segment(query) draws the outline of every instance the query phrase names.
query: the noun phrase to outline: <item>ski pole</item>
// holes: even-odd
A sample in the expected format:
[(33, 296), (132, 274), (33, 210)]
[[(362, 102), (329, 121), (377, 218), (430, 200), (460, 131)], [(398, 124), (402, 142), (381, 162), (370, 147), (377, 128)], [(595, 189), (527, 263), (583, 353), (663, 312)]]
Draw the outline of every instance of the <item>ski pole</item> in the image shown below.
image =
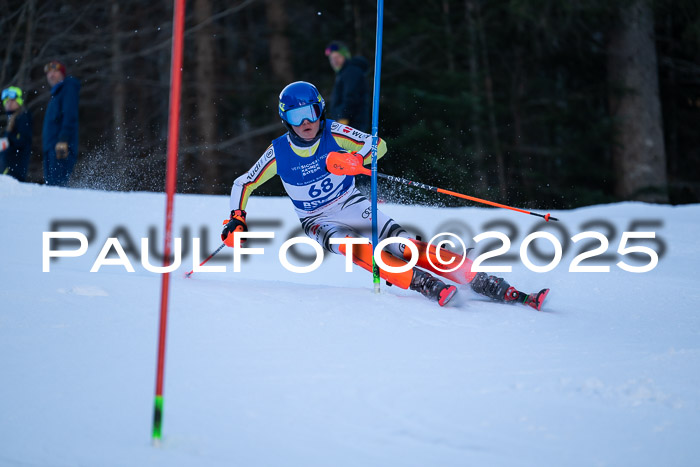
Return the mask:
[[(223, 242), (213, 253), (200, 263), (199, 267), (203, 265), (207, 262), (215, 255), (225, 247), (227, 245)], [(189, 278), (193, 273), (195, 269), (193, 269), (185, 275), (185, 278)]]
[[(465, 199), (480, 203), (511, 210), (543, 218), (547, 221), (559, 221), (548, 213), (544, 215), (537, 213), (513, 207), (491, 201), (478, 198), (429, 185), (386, 174), (377, 173), (378, 177), (394, 182), (416, 187), (431, 191)], [(363, 161), (356, 157), (356, 153), (350, 153), (330, 152), (327, 158), (326, 165), (328, 170), (332, 173), (338, 175), (371, 175), (371, 171), (362, 165)]]

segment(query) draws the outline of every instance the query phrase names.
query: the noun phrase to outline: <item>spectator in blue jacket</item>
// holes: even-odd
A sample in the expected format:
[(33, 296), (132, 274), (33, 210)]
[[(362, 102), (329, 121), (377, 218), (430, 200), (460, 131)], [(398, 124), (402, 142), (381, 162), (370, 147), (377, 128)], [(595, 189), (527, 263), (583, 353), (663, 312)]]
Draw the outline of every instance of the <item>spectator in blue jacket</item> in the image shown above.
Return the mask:
[(366, 133), (370, 133), (370, 112), (369, 108), (370, 96), (366, 77), (369, 67), (365, 58), (358, 56), (352, 57), (348, 48), (343, 42), (333, 41), (327, 47), (325, 52), (331, 66), (336, 73), (336, 78), (330, 101), (330, 107), (328, 117)]
[(25, 108), (22, 90), (14, 85), (2, 90), (2, 102), (7, 115), (7, 122), (0, 138), (0, 173), (9, 175), (20, 181), (25, 181), (30, 160), (32, 144), (32, 120), (30, 112)]
[(44, 70), (48, 82), (51, 87), (51, 97), (48, 103), (44, 118), (42, 134), (42, 143), (45, 183), (49, 185), (67, 186), (78, 156), (78, 111), (80, 82), (76, 79), (66, 75), (66, 68), (64, 64), (58, 61), (51, 61), (45, 66)]

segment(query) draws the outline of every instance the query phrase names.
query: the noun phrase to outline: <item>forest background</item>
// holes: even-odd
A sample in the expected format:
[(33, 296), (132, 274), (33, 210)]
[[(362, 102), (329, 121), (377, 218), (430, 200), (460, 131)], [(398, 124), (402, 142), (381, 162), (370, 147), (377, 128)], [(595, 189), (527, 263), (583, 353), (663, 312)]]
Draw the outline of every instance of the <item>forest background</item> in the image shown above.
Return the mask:
[[(497, 201), (525, 207), (569, 208), (628, 199), (675, 204), (700, 201), (700, 3), (695, 0), (407, 0), (385, 2), (378, 134), (389, 142), (389, 154), (379, 162), (382, 172)], [(80, 156), (71, 185), (98, 189), (164, 191), (173, 1), (121, 0), (0, 0), (0, 30), (5, 48), (0, 54), (0, 86), (20, 85), (34, 120), (34, 145), (29, 181), (42, 183), (41, 124), (49, 93), (42, 66), (56, 58), (82, 83), (80, 98)], [(277, 95), (289, 81), (312, 81), (328, 100), (335, 77), (323, 52), (330, 40), (341, 40), (370, 63), (367, 85), (372, 88), (377, 7), (371, 0), (191, 0), (187, 2), (178, 193), (228, 194), (233, 180), (259, 159), (271, 140), (285, 131), (277, 113)], [(424, 192), (381, 185), (385, 199), (408, 202), (437, 202)], [(280, 182), (266, 184), (258, 193), (282, 195)]]

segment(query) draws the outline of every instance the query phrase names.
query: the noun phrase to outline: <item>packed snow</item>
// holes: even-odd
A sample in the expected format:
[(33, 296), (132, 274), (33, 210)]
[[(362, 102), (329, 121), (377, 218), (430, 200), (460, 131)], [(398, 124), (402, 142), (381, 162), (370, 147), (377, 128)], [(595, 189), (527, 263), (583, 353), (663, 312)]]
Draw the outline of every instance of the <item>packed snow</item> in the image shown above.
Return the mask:
[[(248, 248), (262, 248), (262, 254), (244, 255), (239, 272), (234, 272), (232, 249), (224, 249), (205, 265), (226, 269), (222, 272), (195, 272), (188, 280), (183, 275), (194, 267), (193, 238), (200, 238), (202, 260), (219, 246), (221, 224), (229, 212), (227, 196), (176, 195), (173, 236), (182, 239), (182, 262), (170, 280), (162, 444), (155, 448), (151, 441), (162, 274), (147, 271), (142, 262), (142, 239), (148, 239), (146, 262), (162, 267), (165, 195), (58, 188), (22, 183), (0, 175), (0, 260), (0, 466), (9, 466), (487, 466), (691, 466), (700, 459), (700, 283), (700, 205), (675, 206), (623, 203), (552, 212), (558, 224), (511, 211), (478, 207), (446, 208), (383, 204), (379, 208), (425, 240), (441, 232), (453, 232), (476, 250), (469, 257), (500, 247), (500, 240), (472, 241), (480, 232), (501, 231), (511, 240), (508, 253), (483, 265), (511, 265), (512, 272), (497, 273), (524, 292), (552, 288), (542, 313), (524, 306), (491, 302), (462, 285), (454, 301), (443, 308), (412, 291), (384, 285), (374, 294), (371, 275), (357, 267), (346, 273), (344, 258), (328, 254), (316, 270), (304, 274), (292, 272), (279, 261), (280, 246), (288, 239), (304, 235), (286, 198), (252, 197), (247, 207), (250, 231), (274, 233), (274, 239), (249, 241)], [(550, 272), (534, 272), (553, 261), (554, 243), (542, 237), (525, 248), (531, 267), (522, 261), (519, 249), (530, 232), (550, 232), (563, 247), (563, 257)], [(81, 232), (88, 241), (87, 251), (79, 256), (46, 259), (55, 250), (77, 253), (79, 240), (43, 241), (49, 232)], [(314, 250), (306, 244), (287, 250), (288, 261), (298, 267), (313, 264)], [(575, 256), (602, 248), (579, 266), (609, 267), (609, 272), (569, 272)], [(625, 232), (654, 232), (654, 237), (620, 244)], [(619, 261), (639, 269), (652, 264), (654, 254), (659, 261), (649, 272), (629, 272), (618, 266)], [(571, 241), (576, 234), (599, 231), (610, 244), (591, 238)], [(125, 253), (100, 254), (113, 237)], [(642, 245), (642, 254), (621, 254), (631, 245)]]

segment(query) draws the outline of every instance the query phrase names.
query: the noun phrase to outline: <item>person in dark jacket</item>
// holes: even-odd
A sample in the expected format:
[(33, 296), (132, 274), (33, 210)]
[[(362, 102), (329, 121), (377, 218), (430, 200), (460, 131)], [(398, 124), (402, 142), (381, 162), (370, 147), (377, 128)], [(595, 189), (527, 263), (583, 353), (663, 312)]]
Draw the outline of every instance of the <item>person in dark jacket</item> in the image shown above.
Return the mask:
[(330, 101), (329, 118), (350, 126), (364, 132), (369, 133), (370, 127), (369, 91), (366, 77), (369, 67), (367, 61), (362, 57), (358, 56), (352, 57), (348, 48), (345, 44), (339, 41), (333, 41), (327, 46), (325, 53), (329, 60), (331, 66), (336, 73), (336, 78)]
[(44, 71), (51, 89), (51, 97), (48, 103), (44, 118), (42, 134), (42, 145), (45, 183), (49, 185), (67, 186), (78, 156), (78, 111), (80, 82), (76, 79), (66, 75), (66, 67), (62, 62), (52, 61), (45, 66)]
[(30, 112), (25, 108), (22, 90), (14, 85), (2, 90), (2, 102), (7, 115), (7, 123), (3, 131), (0, 140), (0, 174), (7, 174), (21, 181), (25, 181), (30, 160), (32, 144), (32, 120)]

